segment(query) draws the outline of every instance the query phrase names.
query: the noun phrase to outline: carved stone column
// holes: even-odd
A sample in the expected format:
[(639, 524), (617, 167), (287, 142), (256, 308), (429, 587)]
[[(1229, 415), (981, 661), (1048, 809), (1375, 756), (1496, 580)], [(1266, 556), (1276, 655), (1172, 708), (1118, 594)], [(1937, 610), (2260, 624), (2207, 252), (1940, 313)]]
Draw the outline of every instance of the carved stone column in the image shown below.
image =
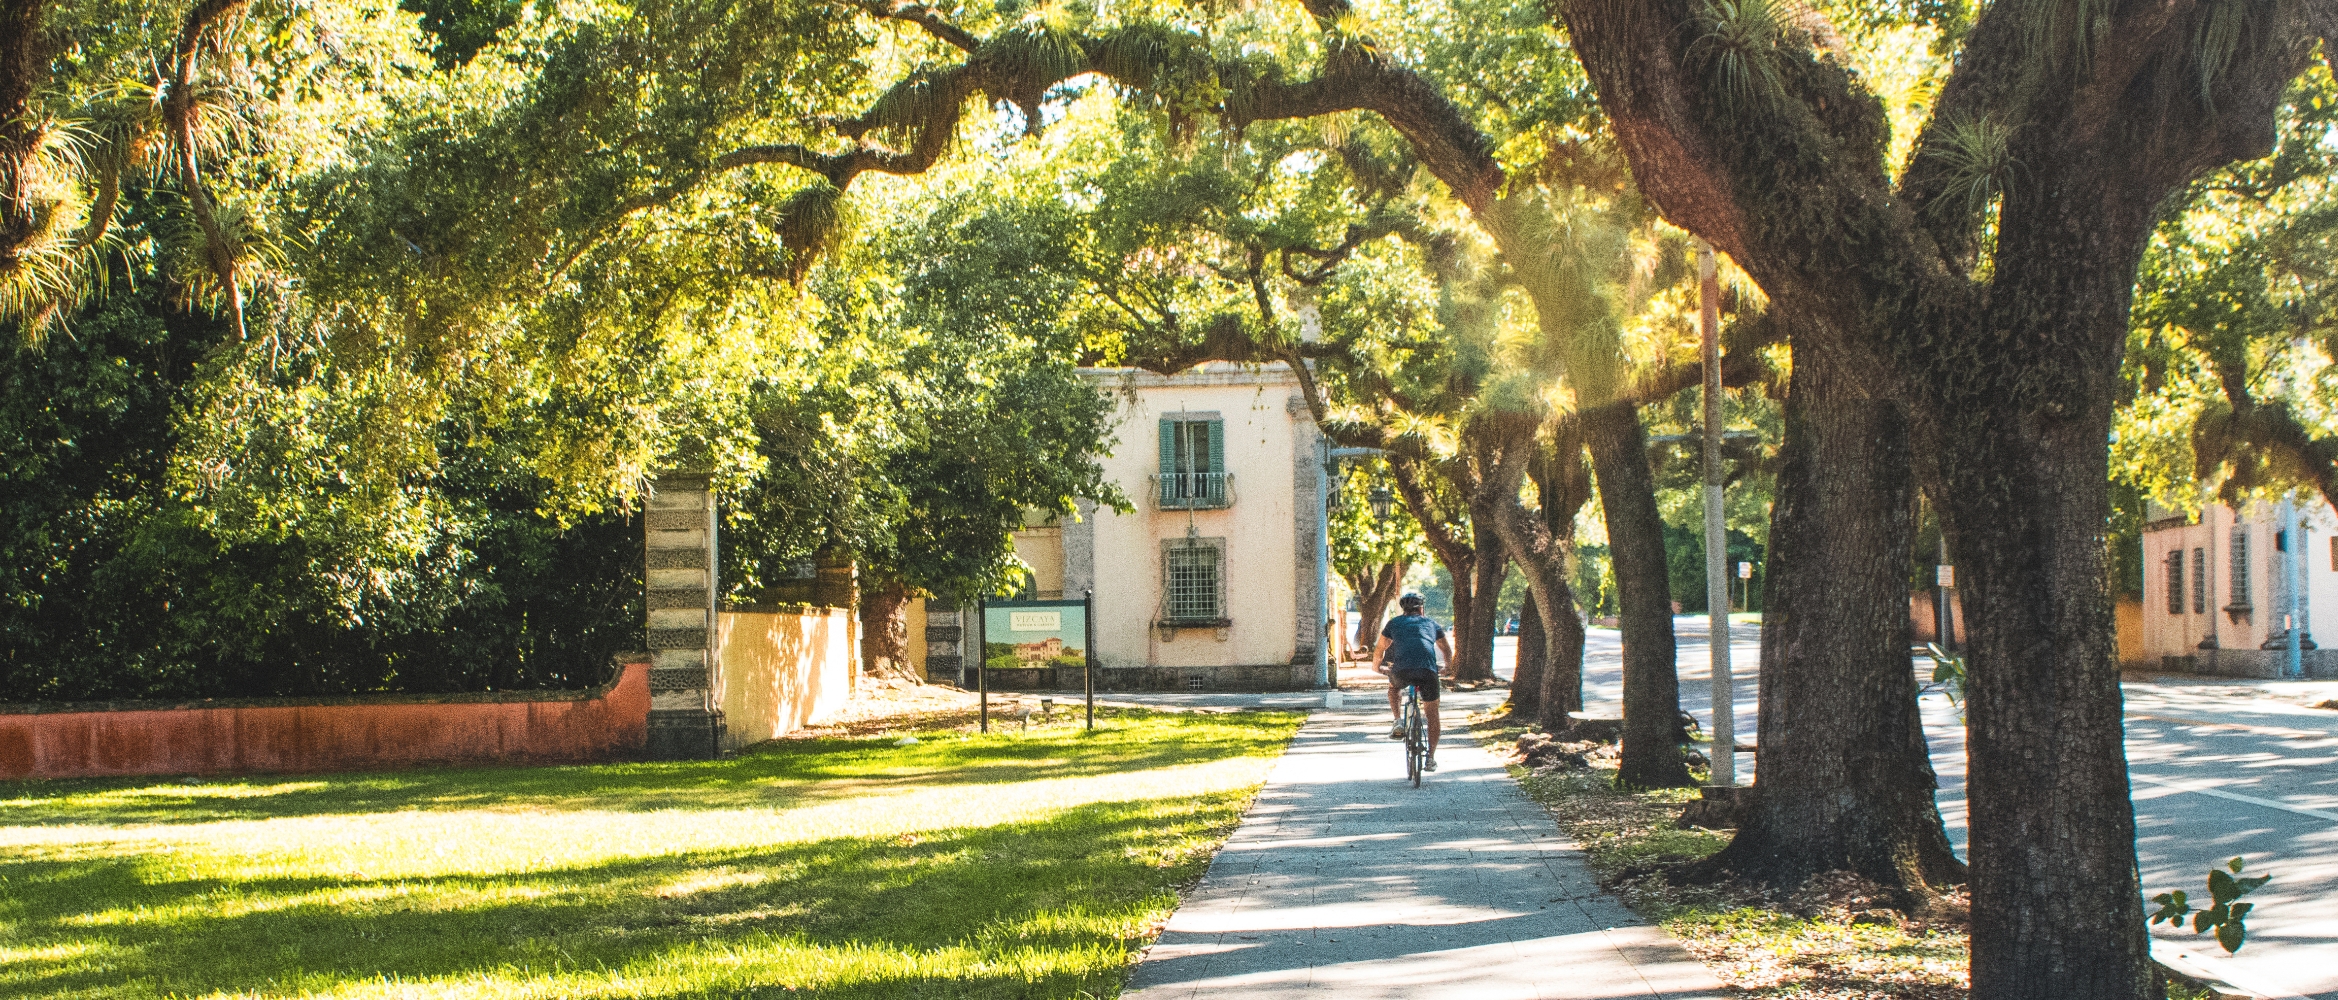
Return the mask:
[(653, 760), (708, 759), (719, 753), (723, 727), (718, 698), (716, 513), (707, 475), (679, 473), (659, 476), (645, 511), (646, 639), (653, 658), (646, 755)]
[(939, 599), (928, 601), (925, 634), (927, 645), (927, 675), (929, 681), (969, 687), (964, 644), (969, 635), (964, 620), (972, 613), (969, 607), (954, 606)]

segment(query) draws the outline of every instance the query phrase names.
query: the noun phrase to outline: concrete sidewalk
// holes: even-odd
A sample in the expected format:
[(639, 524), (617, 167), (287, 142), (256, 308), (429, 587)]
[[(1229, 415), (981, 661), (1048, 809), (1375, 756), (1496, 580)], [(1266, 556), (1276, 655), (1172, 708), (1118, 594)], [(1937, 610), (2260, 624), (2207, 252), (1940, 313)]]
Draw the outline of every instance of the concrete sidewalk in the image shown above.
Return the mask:
[(1133, 975), (1126, 1000), (1285, 998), (1313, 997), (1502, 1000), (1513, 998), (1722, 998), (1727, 989), (1677, 943), (1599, 891), (1579, 851), (1560, 836), (1552, 820), (1520, 791), (1498, 758), (1450, 728), (1437, 771), (1417, 791), (1404, 781), (1400, 746), (1387, 739), (1385, 711), (1316, 711), (1271, 773), (1254, 806)]

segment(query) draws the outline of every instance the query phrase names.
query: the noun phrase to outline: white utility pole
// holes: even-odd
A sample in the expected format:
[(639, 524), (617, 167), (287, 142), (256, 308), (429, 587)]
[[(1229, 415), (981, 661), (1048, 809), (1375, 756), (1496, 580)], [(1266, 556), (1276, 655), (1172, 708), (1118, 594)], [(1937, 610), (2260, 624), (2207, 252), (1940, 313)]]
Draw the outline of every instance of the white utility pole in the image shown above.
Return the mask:
[(1721, 378), (1718, 332), (1718, 286), (1714, 253), (1709, 245), (1700, 240), (1697, 247), (1701, 308), (1700, 324), (1704, 369), (1703, 426), (1704, 511), (1712, 716), (1711, 733), (1710, 785), (1735, 786), (1734, 687), (1730, 657), (1730, 626), (1723, 494)]
[(2284, 494), (2279, 506), (2283, 537), (2282, 560), (2287, 594), (2286, 623), (2286, 678), (2302, 678), (2302, 610), (2305, 575), (2304, 537), (2299, 509), (2295, 503), (2294, 492)]

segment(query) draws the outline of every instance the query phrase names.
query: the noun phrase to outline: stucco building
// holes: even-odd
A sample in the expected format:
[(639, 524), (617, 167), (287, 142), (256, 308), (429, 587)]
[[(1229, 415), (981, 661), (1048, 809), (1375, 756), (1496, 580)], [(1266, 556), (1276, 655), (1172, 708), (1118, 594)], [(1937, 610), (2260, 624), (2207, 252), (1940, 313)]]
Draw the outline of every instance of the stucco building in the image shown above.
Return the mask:
[(2197, 517), (2153, 506), (2142, 536), (2144, 576), (2143, 639), (2146, 664), (2166, 669), (2244, 677), (2278, 678), (2286, 668), (2286, 644), (2292, 591), (2299, 593), (2301, 637), (2308, 643), (2301, 662), (2308, 676), (2338, 677), (2338, 650), (2312, 649), (2316, 622), (2338, 629), (2338, 516), (2327, 504), (2317, 499), (2297, 503), (2295, 523), (2284, 525), (2279, 504), (2255, 502), (2238, 511), (2220, 504), (2207, 505)]
[[(1212, 363), (1173, 377), (1130, 369), (1090, 369), (1085, 375), (1117, 403), (1117, 445), (1102, 466), (1136, 508), (1124, 515), (1082, 500), (1079, 519), (1035, 525), (1016, 535), (1017, 554), (1035, 570), (1033, 597), (1074, 599), (1093, 589), (1099, 687), (1123, 689), (1283, 690), (1319, 687), (1327, 677), (1326, 541), (1323, 536), (1324, 446), (1289, 366)], [(973, 683), (964, 651), (973, 640), (971, 614), (928, 609), (927, 676)]]

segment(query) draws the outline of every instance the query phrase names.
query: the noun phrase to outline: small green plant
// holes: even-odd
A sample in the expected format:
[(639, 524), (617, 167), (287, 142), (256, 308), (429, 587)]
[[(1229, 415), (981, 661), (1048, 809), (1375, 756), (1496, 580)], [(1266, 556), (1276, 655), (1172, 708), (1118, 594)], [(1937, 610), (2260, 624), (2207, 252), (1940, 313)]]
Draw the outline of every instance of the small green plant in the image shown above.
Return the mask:
[(1938, 688), (1946, 694), (1952, 705), (1962, 708), (1966, 698), (1968, 679), (1965, 657), (1949, 651), (1936, 642), (1927, 644), (1926, 648), (1935, 665), (1930, 688)]
[(2186, 893), (2181, 890), (2158, 894), (2150, 900), (2159, 907), (2148, 916), (2147, 925), (2155, 925), (2163, 921), (2173, 926), (2181, 926), (2188, 915), (2191, 919), (2193, 932), (2197, 934), (2215, 928), (2218, 943), (2229, 953), (2238, 953), (2246, 939), (2245, 918), (2255, 904), (2237, 901), (2242, 897), (2260, 888), (2270, 880), (2270, 876), (2239, 877), (2244, 868), (2244, 859), (2235, 856), (2221, 870), (2213, 868), (2208, 871), (2207, 882), (2213, 905), (2205, 910), (2193, 911)]

